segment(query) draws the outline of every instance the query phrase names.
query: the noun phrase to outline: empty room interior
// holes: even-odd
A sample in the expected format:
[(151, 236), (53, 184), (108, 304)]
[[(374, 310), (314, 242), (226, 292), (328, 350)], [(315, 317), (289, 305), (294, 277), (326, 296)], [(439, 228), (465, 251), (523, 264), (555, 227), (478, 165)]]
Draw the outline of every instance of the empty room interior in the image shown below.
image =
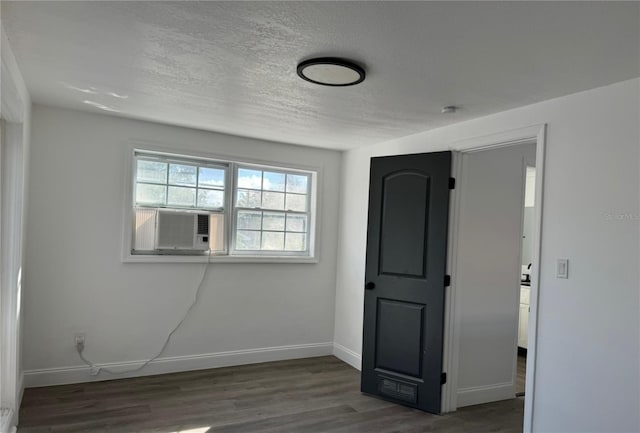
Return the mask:
[(640, 433), (640, 2), (291, 1), (2, 1), (0, 7), (0, 433), (90, 432), (235, 433)]

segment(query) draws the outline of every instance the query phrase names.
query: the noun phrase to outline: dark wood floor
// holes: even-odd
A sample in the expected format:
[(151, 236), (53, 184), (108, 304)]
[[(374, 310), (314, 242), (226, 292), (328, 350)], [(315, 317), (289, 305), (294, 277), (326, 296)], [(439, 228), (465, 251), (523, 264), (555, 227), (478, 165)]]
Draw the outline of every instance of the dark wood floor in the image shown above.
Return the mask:
[(92, 383), (27, 389), (21, 407), (19, 433), (69, 432), (244, 433), (310, 433), (314, 432), (341, 433), (404, 433), (437, 432), (445, 433), (522, 432), (523, 400), (517, 399), (465, 408), (451, 414), (435, 416), (363, 395), (359, 392), (359, 372), (334, 357), (313, 358)]
[(526, 381), (525, 383), (526, 371), (526, 351), (522, 352), (519, 351), (518, 355), (517, 368), (516, 391), (516, 393), (520, 394), (525, 392), (525, 387)]

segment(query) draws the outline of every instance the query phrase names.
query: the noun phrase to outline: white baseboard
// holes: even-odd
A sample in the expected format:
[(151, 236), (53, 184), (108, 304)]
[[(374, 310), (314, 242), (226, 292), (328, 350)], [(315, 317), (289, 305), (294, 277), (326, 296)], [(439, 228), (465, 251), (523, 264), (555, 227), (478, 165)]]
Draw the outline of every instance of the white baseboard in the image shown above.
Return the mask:
[(333, 355), (358, 370), (361, 370), (361, 355), (339, 344), (334, 342), (333, 345)]
[(126, 373), (126, 371), (142, 365), (145, 361), (131, 361), (116, 363), (97, 364), (97, 366), (124, 372), (116, 375), (103, 372), (96, 376), (91, 376), (89, 367), (84, 365), (67, 367), (30, 370), (24, 372), (24, 388), (54, 385), (99, 381), (168, 373), (241, 365), (282, 360), (325, 356), (333, 354), (333, 342), (320, 343), (282, 346), (223, 352), (183, 356), (161, 358), (154, 361), (141, 371)]
[(6, 408), (0, 408), (0, 433), (9, 433), (13, 431), (15, 424), (12, 423), (13, 417), (13, 410)]
[(457, 408), (474, 405), (515, 398), (515, 386), (513, 382), (508, 382), (506, 383), (500, 383), (489, 385), (457, 389)]
[(11, 411), (9, 415), (8, 432), (11, 433), (16, 431), (17, 429), (18, 424), (19, 420), (18, 418), (19, 414), (19, 407), (18, 405), (18, 409)]
[(0, 408), (0, 433), (15, 433), (19, 420), (19, 409), (22, 399), (24, 389), (23, 386), (24, 380), (24, 376), (22, 372), (18, 377), (17, 394), (17, 399), (16, 403), (17, 408)]
[(11, 426), (14, 426), (9, 430), (15, 432), (19, 423), (19, 409), (21, 405), (24, 393), (24, 373), (25, 372), (21, 371), (18, 377), (18, 397), (16, 403), (16, 411), (15, 409), (12, 417)]

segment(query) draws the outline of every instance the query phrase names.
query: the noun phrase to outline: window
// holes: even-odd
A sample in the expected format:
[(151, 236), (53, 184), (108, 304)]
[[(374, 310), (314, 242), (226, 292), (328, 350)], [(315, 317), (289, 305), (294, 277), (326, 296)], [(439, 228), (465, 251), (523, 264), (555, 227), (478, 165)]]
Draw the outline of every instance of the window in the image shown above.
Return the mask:
[(295, 256), (312, 257), (313, 194), (314, 172), (288, 168), (264, 166), (232, 161), (224, 161), (138, 150), (134, 151), (133, 195), (133, 225), (131, 255), (207, 255), (209, 250), (219, 256)]
[[(228, 169), (227, 165), (213, 162), (187, 159), (165, 155), (136, 152), (134, 184), (134, 232), (133, 253), (156, 254), (165, 249), (158, 248), (157, 235), (158, 235), (159, 209), (202, 211), (209, 215), (209, 220), (206, 247), (216, 253), (222, 253), (226, 250), (224, 229), (225, 221), (225, 188)], [(198, 251), (183, 245), (180, 249), (176, 246), (173, 253), (188, 254)]]
[(254, 252), (277, 251), (283, 253), (306, 253), (308, 249), (309, 219), (310, 175), (306, 173), (238, 166), (236, 171), (235, 222), (234, 239), (236, 252)]

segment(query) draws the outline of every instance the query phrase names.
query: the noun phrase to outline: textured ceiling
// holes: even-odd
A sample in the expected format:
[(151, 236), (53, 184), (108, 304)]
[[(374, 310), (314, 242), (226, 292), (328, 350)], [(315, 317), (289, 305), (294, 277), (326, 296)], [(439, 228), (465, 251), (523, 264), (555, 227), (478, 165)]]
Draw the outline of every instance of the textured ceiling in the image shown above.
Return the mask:
[[(35, 102), (43, 103), (285, 142), (342, 149), (379, 142), (448, 124), (640, 76), (640, 7), (639, 3), (587, 2), (147, 2), (2, 2), (2, 23)], [(367, 80), (354, 88), (317, 87), (296, 77), (295, 66), (301, 60), (313, 56), (347, 56), (365, 64), (368, 73)], [(440, 114), (441, 106), (457, 104), (463, 109), (453, 115)]]

